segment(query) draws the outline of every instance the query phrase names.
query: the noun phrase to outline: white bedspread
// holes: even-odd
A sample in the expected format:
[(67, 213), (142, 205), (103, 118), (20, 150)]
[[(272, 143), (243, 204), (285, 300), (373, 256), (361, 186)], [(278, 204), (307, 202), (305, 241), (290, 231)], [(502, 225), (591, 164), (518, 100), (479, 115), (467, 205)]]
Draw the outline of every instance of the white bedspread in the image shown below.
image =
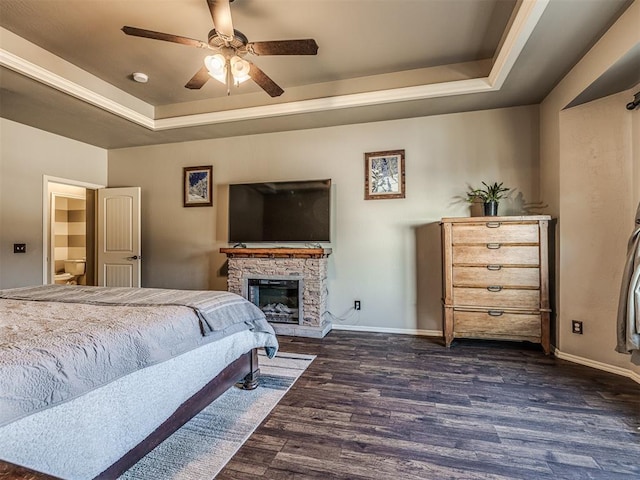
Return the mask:
[[(38, 411), (73, 399), (132, 372), (164, 361), (212, 341), (216, 336), (203, 336), (200, 320), (192, 308), (181, 306), (113, 306), (22, 300), (0, 298), (0, 427)], [(269, 338), (265, 345), (275, 353), (277, 341), (271, 327), (267, 324)]]
[(246, 330), (207, 344), (161, 363), (139, 370), (107, 384), (75, 399), (40, 411), (0, 428), (0, 459), (69, 480), (90, 480), (119, 459), (152, 432), (183, 403), (244, 352), (264, 346), (272, 341), (270, 335)]

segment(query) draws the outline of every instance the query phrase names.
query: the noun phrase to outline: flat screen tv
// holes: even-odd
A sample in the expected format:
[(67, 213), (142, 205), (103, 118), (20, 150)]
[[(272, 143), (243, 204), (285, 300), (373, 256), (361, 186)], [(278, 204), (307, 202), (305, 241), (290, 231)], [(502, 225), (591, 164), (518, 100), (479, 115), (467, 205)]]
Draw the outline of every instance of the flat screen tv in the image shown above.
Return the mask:
[(229, 243), (266, 242), (330, 242), (330, 197), (331, 179), (318, 180), (229, 184)]

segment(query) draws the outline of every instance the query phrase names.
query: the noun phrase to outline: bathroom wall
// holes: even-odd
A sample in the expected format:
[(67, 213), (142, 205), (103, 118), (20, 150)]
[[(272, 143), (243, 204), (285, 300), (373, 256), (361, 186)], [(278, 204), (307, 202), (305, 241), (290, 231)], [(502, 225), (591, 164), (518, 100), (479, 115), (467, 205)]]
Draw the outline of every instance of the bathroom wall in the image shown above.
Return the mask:
[[(86, 212), (87, 208), (86, 195), (86, 189), (74, 186), (52, 183), (48, 186), (51, 194), (53, 220), (52, 225), (54, 272), (59, 273), (64, 272), (64, 261), (68, 259), (85, 259), (87, 255), (87, 233)], [(79, 283), (86, 284), (84, 276), (78, 279)]]
[(55, 208), (55, 229), (54, 233), (55, 245), (54, 257), (55, 261), (55, 270), (57, 273), (64, 269), (64, 260), (69, 259), (79, 259), (86, 258), (86, 201), (83, 199), (63, 197), (56, 197)]

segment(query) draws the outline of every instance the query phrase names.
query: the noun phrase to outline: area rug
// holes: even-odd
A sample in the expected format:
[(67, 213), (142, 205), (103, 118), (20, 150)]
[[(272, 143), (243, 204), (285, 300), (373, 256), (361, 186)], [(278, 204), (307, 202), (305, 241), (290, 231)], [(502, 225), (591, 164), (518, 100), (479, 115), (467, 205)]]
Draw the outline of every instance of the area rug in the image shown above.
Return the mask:
[(261, 374), (259, 387), (254, 390), (246, 391), (233, 387), (216, 400), (126, 472), (120, 479), (127, 480), (198, 480), (213, 479), (258, 426), (305, 370), (316, 356), (279, 352), (275, 358), (269, 359), (261, 352), (259, 362)]

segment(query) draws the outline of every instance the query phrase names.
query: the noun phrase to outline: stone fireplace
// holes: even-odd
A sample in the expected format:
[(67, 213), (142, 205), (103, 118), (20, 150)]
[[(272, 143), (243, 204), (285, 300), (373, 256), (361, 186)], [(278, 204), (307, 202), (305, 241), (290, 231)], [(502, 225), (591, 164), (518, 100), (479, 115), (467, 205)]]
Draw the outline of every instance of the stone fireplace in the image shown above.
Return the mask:
[(228, 290), (243, 296), (262, 309), (277, 334), (320, 338), (326, 335), (332, 328), (331, 322), (325, 317), (327, 294), (327, 262), (332, 249), (313, 248), (223, 248), (219, 250), (228, 256)]

